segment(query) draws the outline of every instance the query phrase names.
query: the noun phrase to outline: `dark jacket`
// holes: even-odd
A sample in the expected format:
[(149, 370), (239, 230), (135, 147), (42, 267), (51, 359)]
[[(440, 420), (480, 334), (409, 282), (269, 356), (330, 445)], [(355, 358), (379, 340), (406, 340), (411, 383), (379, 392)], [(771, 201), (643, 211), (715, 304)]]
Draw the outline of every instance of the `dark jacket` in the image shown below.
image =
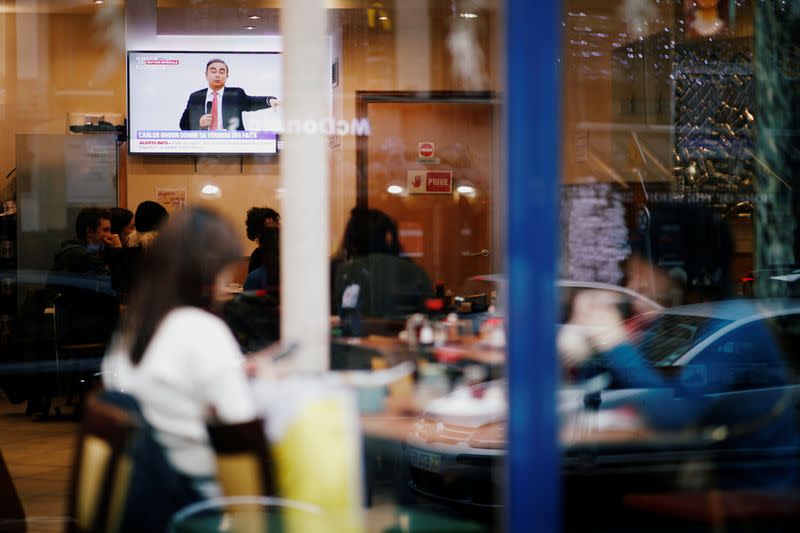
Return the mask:
[(107, 273), (108, 269), (103, 257), (101, 253), (90, 250), (86, 242), (78, 239), (71, 239), (62, 242), (54, 257), (53, 265), (51, 270), (57, 272), (84, 273), (89, 273), (102, 274)]
[(339, 313), (343, 295), (347, 287), (354, 284), (359, 286), (359, 293), (357, 301), (357, 309), (362, 315), (387, 318), (404, 317), (408, 314), (425, 311), (425, 299), (434, 297), (434, 292), (428, 275), (412, 260), (388, 254), (371, 254), (364, 257), (359, 257), (340, 264), (336, 268), (333, 297), (334, 311)]
[(107, 251), (91, 251), (84, 240), (72, 239), (63, 242), (56, 253), (47, 283), (48, 298), (56, 304), (56, 342), (60, 344), (105, 343), (110, 337), (119, 315), (119, 300), (111, 288), (111, 281), (104, 255)]
[(249, 260), (248, 269), (248, 274), (251, 273), (258, 268), (262, 266), (263, 254), (261, 247), (259, 246), (252, 252)]
[[(259, 110), (271, 107), (269, 100), (273, 96), (249, 96), (243, 89), (236, 87), (225, 87), (222, 100), (221, 126), (226, 129), (245, 130), (242, 117), (242, 112)], [(206, 97), (208, 89), (206, 88), (191, 93), (179, 124), (181, 130), (200, 130), (199, 119), (206, 114)]]

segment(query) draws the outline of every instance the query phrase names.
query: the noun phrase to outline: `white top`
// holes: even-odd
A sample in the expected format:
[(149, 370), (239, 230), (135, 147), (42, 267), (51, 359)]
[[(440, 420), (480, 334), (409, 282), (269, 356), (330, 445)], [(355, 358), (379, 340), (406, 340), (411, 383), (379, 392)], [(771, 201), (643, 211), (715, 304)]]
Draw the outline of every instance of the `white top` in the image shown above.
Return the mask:
[[(218, 130), (224, 130), (226, 129), (222, 122), (222, 103), (223, 95), (225, 88), (224, 86), (217, 91), (218, 99), (218, 111), (219, 115), (218, 120)], [(213, 95), (215, 91), (210, 88), (207, 91), (206, 102), (213, 102)]]
[(133, 367), (127, 347), (115, 342), (102, 363), (103, 379), (106, 388), (123, 391), (132, 395), (139, 401), (146, 419), (156, 431), (156, 438), (165, 448), (168, 457), (175, 468), (189, 477), (212, 478), (216, 471), (213, 452), (208, 439), (206, 424), (212, 405), (218, 419), (225, 423), (238, 423), (253, 419), (256, 415), (254, 399), (243, 366), (243, 356), (231, 332), (221, 319), (199, 308), (183, 307), (169, 312), (158, 327), (139, 364)]

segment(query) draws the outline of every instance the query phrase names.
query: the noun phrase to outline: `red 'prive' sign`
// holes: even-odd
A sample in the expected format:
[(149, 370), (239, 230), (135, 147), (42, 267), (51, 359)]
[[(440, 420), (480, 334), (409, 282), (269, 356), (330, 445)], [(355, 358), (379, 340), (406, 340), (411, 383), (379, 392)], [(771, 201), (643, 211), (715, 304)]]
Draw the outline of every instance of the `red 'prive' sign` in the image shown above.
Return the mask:
[(444, 193), (452, 191), (452, 172), (448, 171), (427, 171), (426, 176), (427, 183), (426, 184), (426, 192), (440, 192)]
[(410, 194), (423, 194), (427, 193), (444, 194), (448, 194), (452, 193), (453, 182), (452, 171), (437, 171), (415, 170), (407, 170), (407, 192)]
[(419, 155), (422, 157), (432, 157), (434, 153), (434, 144), (430, 142), (423, 142), (419, 144)]

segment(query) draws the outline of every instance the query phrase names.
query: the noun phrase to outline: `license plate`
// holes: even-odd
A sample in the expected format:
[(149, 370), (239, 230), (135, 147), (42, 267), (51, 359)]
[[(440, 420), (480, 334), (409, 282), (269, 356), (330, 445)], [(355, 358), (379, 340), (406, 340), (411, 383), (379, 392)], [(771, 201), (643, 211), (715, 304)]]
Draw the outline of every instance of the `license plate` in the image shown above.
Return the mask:
[(413, 467), (430, 472), (439, 473), (440, 469), (440, 455), (419, 451), (420, 450), (409, 449), (407, 451), (407, 455), (410, 465)]

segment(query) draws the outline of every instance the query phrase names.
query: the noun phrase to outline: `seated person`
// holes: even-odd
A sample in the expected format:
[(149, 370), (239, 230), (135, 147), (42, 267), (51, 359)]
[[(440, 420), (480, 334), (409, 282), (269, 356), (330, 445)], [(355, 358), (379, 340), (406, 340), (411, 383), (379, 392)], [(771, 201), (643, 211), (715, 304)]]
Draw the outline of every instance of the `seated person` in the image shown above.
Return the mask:
[(120, 236), (122, 248), (113, 250), (109, 257), (110, 263), (112, 288), (119, 293), (124, 294), (130, 290), (134, 271), (141, 252), (141, 246), (129, 247), (128, 238), (135, 230), (134, 213), (124, 208), (116, 207), (111, 209), (111, 230)]
[(107, 274), (109, 270), (105, 255), (105, 250), (122, 247), (119, 236), (111, 232), (111, 212), (106, 209), (92, 207), (82, 209), (76, 219), (75, 226), (76, 234), (75, 238), (63, 241), (55, 255), (51, 270), (57, 272)]
[(271, 220), (267, 219), (259, 237), (259, 245), (261, 264), (255, 269), (250, 272), (245, 280), (243, 287), (245, 291), (260, 290), (266, 290), (268, 293), (277, 294), (280, 289), (280, 259), (279, 228), (277, 224)]
[(252, 207), (247, 211), (246, 224), (246, 230), (247, 238), (252, 241), (259, 241), (259, 246), (251, 254), (248, 267), (248, 274), (254, 270), (262, 266), (262, 248), (260, 244), (261, 235), (265, 227), (279, 227), (280, 223), (280, 215), (273, 209), (266, 207)]
[(774, 335), (762, 320), (755, 320), (736, 329), (708, 346), (686, 366), (671, 366), (648, 359), (662, 353), (682, 355), (689, 346), (684, 333), (671, 321), (658, 314), (643, 315), (623, 324), (616, 302), (604, 295), (586, 291), (575, 298), (569, 324), (587, 328), (586, 346), (560, 344), (561, 356), (565, 363), (576, 368), (579, 375), (590, 376), (600, 371), (609, 373), (614, 388), (639, 389), (634, 393), (613, 403), (632, 406), (641, 414), (651, 429), (658, 431), (706, 430), (710, 428), (721, 428), (725, 434), (712, 448), (740, 453), (731, 461), (718, 464), (715, 480), (721, 488), (750, 489), (758, 488), (781, 489), (793, 487), (800, 478), (794, 461), (781, 462), (786, 450), (798, 450), (800, 442), (792, 395), (788, 387), (791, 379), (785, 356)]
[(127, 247), (141, 247), (145, 249), (149, 248), (157, 236), (159, 228), (168, 220), (169, 214), (165, 208), (156, 202), (150, 201), (144, 201), (138, 205), (134, 219), (135, 230), (129, 233)]
[(127, 240), (129, 235), (135, 230), (134, 217), (134, 213), (126, 208), (116, 207), (111, 208), (111, 233), (119, 235), (122, 246), (127, 246)]
[(243, 285), (245, 292), (236, 296), (224, 304), (221, 316), (234, 334), (244, 352), (252, 352), (264, 348), (280, 338), (280, 286), (279, 229), (278, 225), (267, 218), (267, 227), (263, 227), (259, 238), (262, 264), (248, 275)]
[(226, 325), (215, 313), (241, 256), (240, 242), (234, 229), (216, 214), (204, 208), (189, 208), (179, 213), (162, 232), (142, 261), (121, 326), (103, 362), (103, 382), (109, 390), (122, 390), (138, 399), (144, 417), (152, 427), (171, 464), (187, 481), (197, 493), (205, 497), (219, 496), (214, 455), (205, 425), (212, 417), (223, 423), (237, 423), (251, 420), (257, 415), (245, 372), (244, 359), (236, 340)]
[[(344, 258), (335, 266), (334, 283), (332, 297), (335, 312), (341, 313), (342, 308), (354, 308), (361, 314), (368, 316), (393, 318), (402, 317), (411, 313), (424, 311), (425, 300), (435, 295), (428, 275), (412, 260), (400, 257), (401, 251), (396, 223), (383, 212), (372, 209), (354, 208), (345, 230), (339, 255)], [(343, 303), (347, 291), (348, 301)]]
[(109, 264), (111, 253), (121, 247), (120, 238), (110, 231), (110, 210), (98, 208), (85, 208), (78, 214), (75, 225), (76, 238), (64, 241), (55, 255), (47, 284), (50, 299), (56, 303), (56, 341), (61, 344), (105, 343), (109, 339), (119, 313), (119, 302), (110, 285)]

